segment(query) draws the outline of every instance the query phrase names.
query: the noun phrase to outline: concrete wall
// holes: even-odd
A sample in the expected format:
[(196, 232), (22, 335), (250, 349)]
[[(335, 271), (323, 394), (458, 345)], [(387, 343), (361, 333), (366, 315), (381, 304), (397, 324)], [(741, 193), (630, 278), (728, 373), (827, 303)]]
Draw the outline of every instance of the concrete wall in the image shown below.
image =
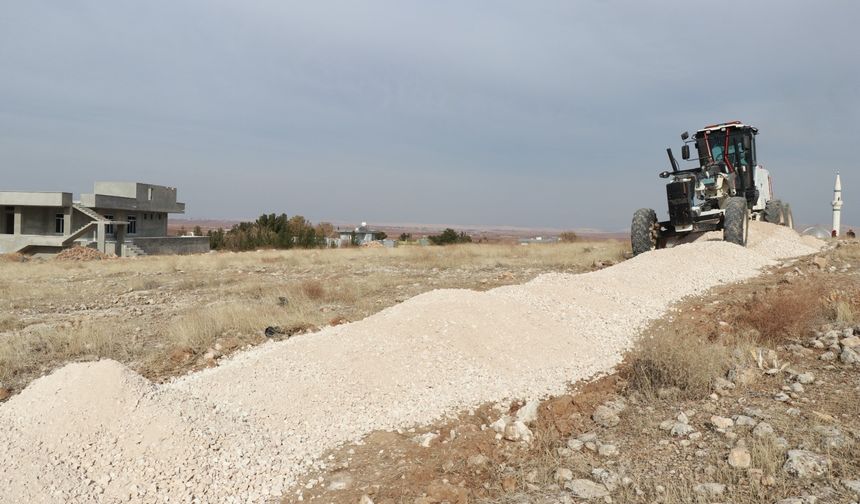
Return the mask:
[(137, 219), (137, 234), (127, 234), (128, 239), (139, 237), (167, 237), (167, 214), (155, 212), (143, 212), (101, 208), (96, 208), (95, 211), (104, 216), (112, 215), (114, 220), (127, 221), (129, 216), (135, 216)]
[(70, 206), (72, 203), (72, 194), (64, 192), (6, 192), (0, 191), (0, 206), (46, 206), (55, 207)]
[(63, 207), (26, 207), (21, 207), (22, 228), (20, 234), (29, 235), (57, 235), (55, 232), (55, 218), (56, 214), (65, 214)]
[(135, 238), (131, 241), (147, 254), (152, 255), (189, 254), (205, 253), (210, 251), (210, 242), (209, 237), (164, 237), (160, 238)]
[(95, 182), (94, 193), (81, 195), (81, 204), (93, 208), (105, 208), (155, 212), (184, 213), (185, 204), (177, 202), (177, 190), (173, 188), (148, 184), (124, 182)]

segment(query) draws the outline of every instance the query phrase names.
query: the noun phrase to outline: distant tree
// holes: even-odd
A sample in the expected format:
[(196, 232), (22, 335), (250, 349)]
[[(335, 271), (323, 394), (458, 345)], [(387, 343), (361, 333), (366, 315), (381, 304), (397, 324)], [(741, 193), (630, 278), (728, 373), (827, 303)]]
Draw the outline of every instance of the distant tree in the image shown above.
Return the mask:
[(576, 233), (572, 231), (565, 231), (567, 232), (562, 232), (559, 236), (560, 241), (567, 242), (573, 242), (577, 241), (578, 237)]
[(226, 232), (222, 229), (208, 233), (212, 249), (247, 250), (252, 250), (260, 248), (268, 248), (287, 249), (295, 247), (310, 248), (325, 247), (325, 225), (315, 226), (300, 215), (289, 217), (285, 214), (277, 215), (273, 213), (261, 215), (255, 222), (242, 222), (234, 226)]
[(444, 245), (462, 243), (468, 243), (472, 242), (471, 237), (463, 232), (457, 233), (454, 229), (446, 228), (441, 234), (428, 236), (429, 241), (436, 245)]
[(320, 222), (316, 227), (316, 231), (318, 236), (325, 238), (329, 237), (333, 237), (334, 233), (334, 227), (331, 223), (327, 222)]
[(218, 230), (214, 231), (210, 229), (207, 233), (207, 235), (210, 239), (210, 248), (214, 250), (223, 248), (224, 244), (225, 237), (225, 233), (223, 228), (219, 228)]
[(399, 236), (399, 241), (406, 242), (411, 240), (413, 238), (412, 237), (411, 233), (401, 233), (400, 238)]
[(376, 235), (378, 240), (383, 240), (387, 239), (388, 236), (387, 233), (383, 232), (384, 231), (380, 231), (376, 233)]
[(193, 232), (195, 236), (203, 236), (203, 232), (200, 226), (198, 225), (197, 225), (193, 228)]

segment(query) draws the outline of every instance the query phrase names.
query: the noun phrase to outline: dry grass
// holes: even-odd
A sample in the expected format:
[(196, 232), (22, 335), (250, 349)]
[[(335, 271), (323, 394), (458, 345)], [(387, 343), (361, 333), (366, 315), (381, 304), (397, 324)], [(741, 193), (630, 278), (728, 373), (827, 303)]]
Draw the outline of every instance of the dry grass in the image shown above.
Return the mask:
[(5, 313), (7, 314), (0, 314), (0, 333), (8, 331), (12, 331), (17, 330), (23, 327), (23, 324), (18, 317), (13, 314)]
[(857, 320), (854, 308), (851, 303), (844, 300), (838, 300), (834, 305), (834, 318), (837, 323), (841, 325), (853, 325)]
[(14, 333), (4, 337), (0, 346), (0, 382), (7, 383), (21, 374), (32, 373), (40, 373), (51, 368), (55, 362), (68, 362), (83, 359), (109, 358), (124, 361), (142, 349), (135, 340), (129, 338), (130, 328), (117, 323), (105, 324), (86, 322), (74, 327), (59, 329), (43, 327), (24, 333)]
[(244, 303), (231, 303), (210, 306), (199, 310), (195, 310), (178, 319), (168, 330), (172, 334), (171, 341), (174, 345), (191, 348), (194, 352), (201, 352), (212, 346), (219, 337), (238, 337), (261, 334), (266, 327), (279, 325), (287, 318), (283, 311), (279, 312), (272, 307), (262, 308), (256, 304)]
[(685, 397), (694, 398), (707, 396), (712, 390), (712, 385), (715, 378), (725, 376), (732, 363), (732, 350), (720, 342), (710, 342), (705, 338), (671, 330), (646, 340), (641, 340), (629, 356), (631, 386), (652, 399), (661, 388), (678, 388)]
[(776, 342), (791, 338), (797, 338), (805, 335), (822, 320), (825, 289), (821, 283), (808, 283), (781, 285), (754, 299), (750, 303), (750, 308), (740, 313), (737, 322), (743, 327), (750, 327), (757, 330), (764, 342)]

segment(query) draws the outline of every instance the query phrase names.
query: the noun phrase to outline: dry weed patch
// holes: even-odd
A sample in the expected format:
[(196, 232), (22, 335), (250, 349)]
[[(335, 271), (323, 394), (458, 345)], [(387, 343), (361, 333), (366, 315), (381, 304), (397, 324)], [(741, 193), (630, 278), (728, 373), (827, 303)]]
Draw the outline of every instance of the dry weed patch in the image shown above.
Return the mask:
[(731, 365), (732, 350), (720, 342), (712, 342), (702, 337), (679, 331), (668, 331), (639, 342), (629, 357), (630, 379), (631, 386), (649, 397), (655, 397), (661, 388), (677, 388), (685, 397), (697, 398), (706, 396), (712, 391), (714, 378), (725, 376)]
[(821, 322), (824, 314), (823, 303), (826, 290), (820, 282), (805, 282), (801, 284), (787, 284), (779, 285), (763, 294), (754, 297), (750, 302), (750, 307), (740, 313), (737, 320), (738, 324), (756, 329), (764, 341), (777, 342), (790, 338), (797, 338), (807, 333), (817, 324)]

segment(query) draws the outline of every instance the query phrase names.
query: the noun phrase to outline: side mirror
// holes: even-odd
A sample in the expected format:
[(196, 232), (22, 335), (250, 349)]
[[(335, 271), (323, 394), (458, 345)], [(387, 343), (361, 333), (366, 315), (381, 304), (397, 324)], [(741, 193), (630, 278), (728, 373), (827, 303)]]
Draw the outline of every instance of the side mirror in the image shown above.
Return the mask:
[(681, 134), (681, 139), (685, 141), (689, 138), (689, 134), (686, 130), (685, 132)]
[(744, 135), (743, 138), (743, 145), (746, 150), (752, 149), (751, 148), (751, 137), (748, 135)]
[(682, 159), (686, 160), (690, 159), (690, 149), (688, 144), (684, 144), (681, 149), (681, 153)]
[(669, 178), (670, 174), (670, 172), (666, 171), (664, 171), (659, 174), (660, 179), (661, 178)]

